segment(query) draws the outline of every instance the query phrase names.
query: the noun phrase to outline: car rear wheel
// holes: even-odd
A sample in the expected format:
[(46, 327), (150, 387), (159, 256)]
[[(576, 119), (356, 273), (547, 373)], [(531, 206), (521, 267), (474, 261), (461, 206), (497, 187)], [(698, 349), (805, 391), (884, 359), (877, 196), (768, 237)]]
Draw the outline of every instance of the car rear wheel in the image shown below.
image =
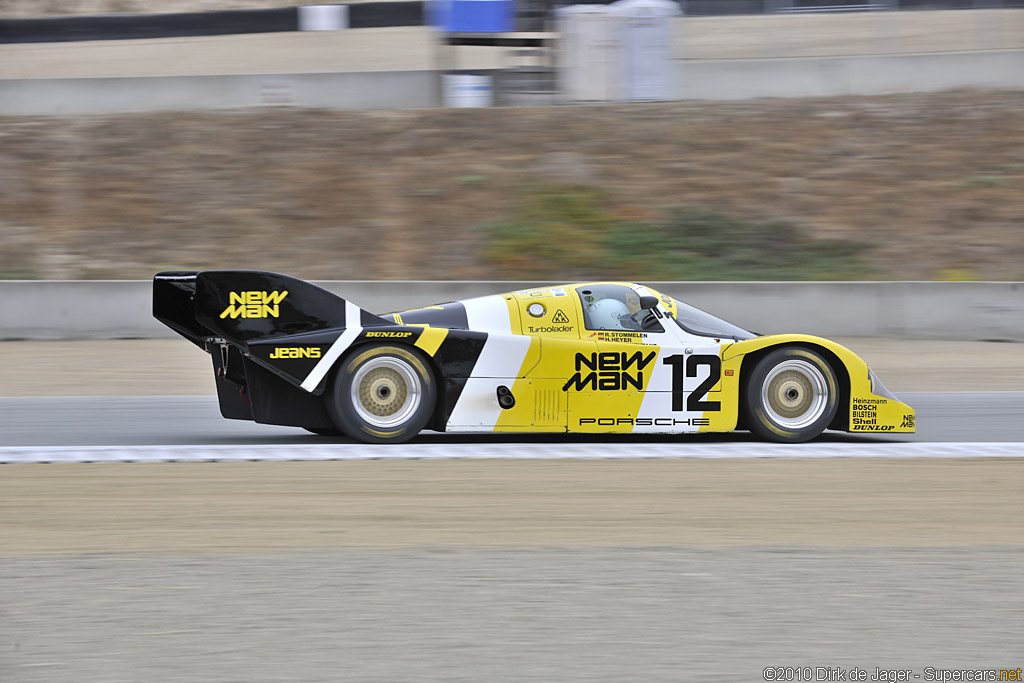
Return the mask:
[(414, 437), (426, 424), (434, 410), (437, 392), (433, 374), (428, 363), (415, 351), (406, 347), (390, 345), (361, 346), (338, 368), (330, 389), (327, 402), (328, 413), (339, 429), (351, 438), (370, 443), (399, 443)]
[(820, 355), (806, 348), (787, 347), (773, 351), (758, 362), (746, 384), (744, 405), (748, 425), (753, 433), (763, 438), (778, 442), (797, 443), (813, 439), (826, 429), (836, 414), (839, 402), (838, 385), (834, 371)]

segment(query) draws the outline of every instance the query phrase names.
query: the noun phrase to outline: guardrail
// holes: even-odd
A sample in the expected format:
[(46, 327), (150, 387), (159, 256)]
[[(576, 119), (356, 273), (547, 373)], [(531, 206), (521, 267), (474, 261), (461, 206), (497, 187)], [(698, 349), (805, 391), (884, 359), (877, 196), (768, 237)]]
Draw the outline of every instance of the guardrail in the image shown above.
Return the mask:
[[(652, 287), (758, 333), (802, 332), (829, 337), (850, 336), (958, 340), (991, 340), (1024, 342), (1024, 282), (648, 282)], [(0, 339), (68, 339), (169, 338), (175, 334), (152, 318), (150, 281), (4, 281), (0, 283)], [(373, 312), (383, 313), (476, 296), (499, 293), (550, 283), (471, 281), (331, 281), (316, 283)]]

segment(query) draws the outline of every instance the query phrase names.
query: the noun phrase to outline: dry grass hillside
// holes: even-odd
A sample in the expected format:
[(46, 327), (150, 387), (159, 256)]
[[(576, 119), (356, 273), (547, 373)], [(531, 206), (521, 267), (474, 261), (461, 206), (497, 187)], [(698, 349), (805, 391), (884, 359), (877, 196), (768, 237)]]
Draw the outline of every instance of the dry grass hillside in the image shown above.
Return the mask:
[(862, 98), (387, 112), (317, 111), (277, 108), (227, 112), (0, 119), (0, 275), (9, 278), (143, 278), (165, 268), (259, 267), (311, 278), (357, 279), (562, 278), (607, 275), (645, 279), (716, 277), (699, 264), (722, 264), (722, 278), (763, 277), (893, 279), (971, 278), (1024, 280), (1024, 92), (957, 92)]

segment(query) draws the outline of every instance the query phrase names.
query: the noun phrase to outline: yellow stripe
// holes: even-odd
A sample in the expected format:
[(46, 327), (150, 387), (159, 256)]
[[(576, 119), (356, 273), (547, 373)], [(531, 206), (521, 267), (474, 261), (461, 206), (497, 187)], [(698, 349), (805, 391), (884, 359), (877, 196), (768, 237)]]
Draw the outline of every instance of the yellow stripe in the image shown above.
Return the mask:
[(448, 333), (448, 329), (444, 328), (437, 328), (425, 327), (415, 344), (415, 346), (421, 349), (431, 356), (435, 354)]
[[(511, 388), (512, 393), (516, 400), (515, 406), (501, 411), (494, 428), (495, 432), (563, 431), (565, 423), (565, 399), (561, 387), (564, 381), (560, 379), (524, 379), (527, 375), (532, 374), (541, 359), (541, 339), (535, 337), (530, 339), (530, 346)], [(547, 410), (539, 410), (537, 403), (539, 397), (544, 397), (550, 400), (552, 405), (546, 406)]]
[(512, 334), (523, 334), (522, 325), (520, 316), (519, 307), (514, 297), (510, 295), (505, 295), (504, 297), (509, 312), (510, 328)]
[(401, 316), (399, 313), (394, 313), (393, 316), (395, 323), (399, 325), (403, 325), (404, 324)]

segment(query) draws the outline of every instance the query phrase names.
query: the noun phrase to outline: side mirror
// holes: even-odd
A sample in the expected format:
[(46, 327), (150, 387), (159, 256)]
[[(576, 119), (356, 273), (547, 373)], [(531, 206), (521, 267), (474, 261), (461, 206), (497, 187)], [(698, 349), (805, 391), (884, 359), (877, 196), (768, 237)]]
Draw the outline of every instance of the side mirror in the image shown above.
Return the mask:
[(639, 296), (639, 301), (640, 309), (651, 310), (656, 308), (659, 302), (658, 298), (654, 296)]

